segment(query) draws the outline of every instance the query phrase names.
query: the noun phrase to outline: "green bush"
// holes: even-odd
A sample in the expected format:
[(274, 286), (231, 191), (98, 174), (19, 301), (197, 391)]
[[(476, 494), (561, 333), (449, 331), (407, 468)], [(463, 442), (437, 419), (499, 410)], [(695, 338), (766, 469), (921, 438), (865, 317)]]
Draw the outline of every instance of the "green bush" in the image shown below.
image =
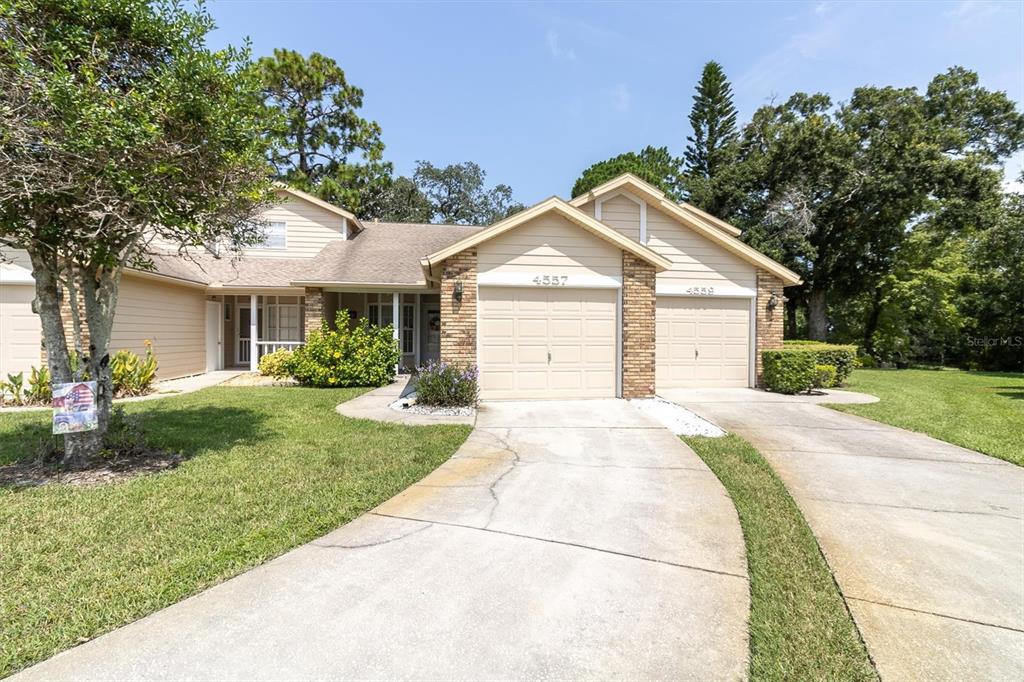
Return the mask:
[(837, 371), (835, 365), (823, 364), (819, 364), (815, 366), (815, 373), (814, 388), (833, 388), (836, 384)]
[(24, 405), (26, 398), (24, 391), (24, 372), (8, 373), (6, 381), (0, 380), (0, 402), (9, 402), (15, 405)]
[(390, 383), (393, 379), (400, 354), (391, 325), (384, 327), (371, 326), (365, 317), (360, 319), (358, 324), (350, 328), (348, 311), (343, 309), (337, 312), (336, 321), (337, 330), (330, 329), (326, 321), (322, 321), (320, 330), (310, 333), (304, 346), (295, 350), (287, 364), (287, 372), (301, 385), (320, 387), (342, 387), (381, 386)]
[(788, 340), (784, 342), (785, 349), (813, 352), (815, 356), (815, 364), (832, 365), (836, 367), (836, 386), (843, 385), (857, 365), (858, 346), (854, 345), (831, 344), (810, 340)]
[(32, 366), (28, 382), (28, 389), (25, 394), (31, 402), (38, 404), (48, 404), (52, 402), (52, 378), (49, 369), (45, 366), (38, 368)]
[(259, 359), (258, 367), (260, 375), (281, 379), (289, 376), (289, 363), (294, 351), (287, 349), (281, 349), (264, 355)]
[(766, 387), (772, 391), (785, 394), (794, 394), (810, 390), (814, 386), (816, 364), (815, 353), (796, 348), (783, 349), (762, 351), (763, 371), (763, 380)]
[(864, 368), (868, 369), (877, 367), (878, 363), (874, 357), (870, 355), (865, 354), (857, 356), (857, 361), (856, 366), (859, 368)]
[(146, 347), (146, 356), (142, 358), (130, 350), (121, 350), (114, 354), (111, 360), (110, 365), (114, 394), (115, 398), (144, 395), (150, 391), (157, 374), (158, 364), (152, 350), (152, 343), (146, 339), (144, 343)]
[(426, 366), (420, 368), (416, 385), (417, 402), (426, 405), (446, 407), (476, 406), (479, 397), (478, 368), (474, 365), (469, 365), (464, 368), (444, 363), (429, 362)]

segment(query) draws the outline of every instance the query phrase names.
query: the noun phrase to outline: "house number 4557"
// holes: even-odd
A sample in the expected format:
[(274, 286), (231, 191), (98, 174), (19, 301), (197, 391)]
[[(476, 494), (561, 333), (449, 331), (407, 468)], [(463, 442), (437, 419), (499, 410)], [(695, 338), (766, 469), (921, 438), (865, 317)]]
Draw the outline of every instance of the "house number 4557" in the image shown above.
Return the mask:
[(538, 275), (533, 278), (533, 284), (540, 286), (567, 286), (568, 276), (564, 275)]

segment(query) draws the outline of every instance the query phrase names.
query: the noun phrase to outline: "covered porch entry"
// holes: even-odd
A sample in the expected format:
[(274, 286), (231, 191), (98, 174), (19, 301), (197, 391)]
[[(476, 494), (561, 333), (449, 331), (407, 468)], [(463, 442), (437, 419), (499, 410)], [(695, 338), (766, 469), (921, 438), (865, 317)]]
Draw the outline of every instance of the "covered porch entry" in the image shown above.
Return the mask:
[[(402, 352), (398, 371), (409, 372), (431, 360), (436, 361), (440, 359), (441, 310), (438, 290), (407, 291), (365, 290), (359, 291), (322, 289), (322, 315), (334, 329), (338, 311), (347, 310), (349, 323), (354, 325), (362, 318), (368, 319), (370, 324), (380, 326), (394, 325), (394, 339)], [(307, 320), (307, 330), (319, 326), (319, 318)], [(308, 311), (311, 316), (316, 315), (311, 305)], [(307, 299), (311, 295), (307, 289)]]
[(305, 296), (293, 291), (273, 292), (253, 292), (218, 295), (212, 300), (220, 302), (220, 315), (222, 322), (222, 368), (257, 370), (259, 358), (280, 349), (296, 349), (305, 342)]

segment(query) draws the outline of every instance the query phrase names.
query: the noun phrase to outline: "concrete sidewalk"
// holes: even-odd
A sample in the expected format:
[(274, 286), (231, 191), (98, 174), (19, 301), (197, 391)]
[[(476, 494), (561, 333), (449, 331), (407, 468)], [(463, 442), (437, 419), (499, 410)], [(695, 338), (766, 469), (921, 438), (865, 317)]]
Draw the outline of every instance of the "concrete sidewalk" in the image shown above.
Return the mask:
[[(664, 396), (750, 441), (772, 465), (793, 496), (818, 539), (883, 679), (906, 680), (1024, 680), (1024, 471), (1020, 467), (922, 435), (819, 406), (800, 396), (782, 396), (748, 389), (678, 390), (663, 391)], [(836, 393), (854, 401), (857, 394)]]
[(686, 445), (624, 400), (485, 404), (478, 415), (477, 428), (456, 455), (424, 480), (337, 531), (187, 600), (53, 658), (15, 676), (13, 680), (182, 679), (282, 680), (315, 679), (744, 679), (747, 672), (749, 591), (743, 541), (735, 509), (717, 479)]

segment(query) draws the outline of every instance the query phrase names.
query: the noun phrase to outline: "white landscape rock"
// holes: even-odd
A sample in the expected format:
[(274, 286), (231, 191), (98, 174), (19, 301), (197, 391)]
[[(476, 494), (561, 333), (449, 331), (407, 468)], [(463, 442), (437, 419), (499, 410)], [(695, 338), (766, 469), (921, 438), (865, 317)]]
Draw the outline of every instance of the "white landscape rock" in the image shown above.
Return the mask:
[(713, 423), (674, 403), (660, 398), (646, 398), (644, 399), (631, 399), (629, 402), (642, 412), (660, 422), (674, 434), (684, 436), (698, 436), (721, 437), (727, 433)]
[(417, 396), (414, 391), (396, 400), (388, 406), (392, 409), (401, 412), (416, 414), (448, 416), (473, 416), (476, 411), (474, 407), (438, 407), (421, 405), (417, 404)]

